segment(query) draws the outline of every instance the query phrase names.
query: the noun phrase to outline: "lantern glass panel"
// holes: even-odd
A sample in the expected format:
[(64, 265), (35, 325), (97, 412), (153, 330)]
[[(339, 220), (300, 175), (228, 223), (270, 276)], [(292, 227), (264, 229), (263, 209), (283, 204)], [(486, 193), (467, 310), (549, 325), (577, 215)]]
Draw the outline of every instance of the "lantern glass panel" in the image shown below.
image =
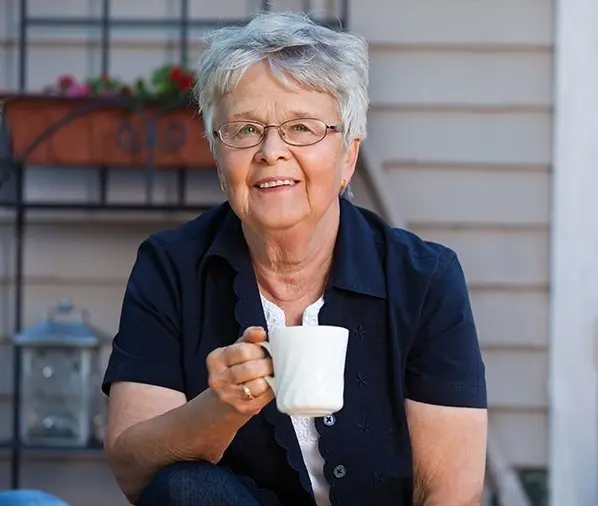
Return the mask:
[(84, 445), (89, 435), (86, 427), (89, 423), (89, 350), (70, 347), (35, 347), (24, 350), (25, 377), (23, 406), (25, 411), (23, 421), (25, 426), (24, 441), (32, 443), (71, 444)]
[(87, 310), (76, 310), (69, 299), (61, 299), (56, 307), (45, 311), (43, 321), (15, 335), (14, 342), (20, 349), (21, 371), (19, 376), (22, 401), (19, 410), (20, 417), (19, 432), (22, 442), (30, 445), (67, 446), (84, 447), (93, 441), (92, 426), (99, 421), (96, 398), (100, 393), (96, 384), (98, 372), (98, 354), (104, 336), (89, 324)]

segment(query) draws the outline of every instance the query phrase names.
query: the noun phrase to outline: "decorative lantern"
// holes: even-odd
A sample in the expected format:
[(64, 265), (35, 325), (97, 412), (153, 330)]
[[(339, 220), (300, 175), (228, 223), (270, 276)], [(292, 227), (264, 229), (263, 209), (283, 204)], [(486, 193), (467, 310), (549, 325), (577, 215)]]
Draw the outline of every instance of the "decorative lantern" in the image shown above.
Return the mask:
[(85, 447), (93, 440), (95, 423), (99, 415), (99, 351), (103, 336), (88, 324), (88, 314), (86, 310), (76, 311), (69, 299), (62, 299), (57, 306), (46, 312), (44, 320), (14, 337), (14, 343), (21, 348), (21, 375), (20, 438), (24, 445)]

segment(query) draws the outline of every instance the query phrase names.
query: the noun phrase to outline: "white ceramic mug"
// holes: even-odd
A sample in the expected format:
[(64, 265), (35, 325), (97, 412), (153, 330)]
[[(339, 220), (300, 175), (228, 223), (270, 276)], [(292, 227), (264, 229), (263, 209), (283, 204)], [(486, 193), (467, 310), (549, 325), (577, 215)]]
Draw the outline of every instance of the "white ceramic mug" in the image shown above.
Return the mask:
[(269, 341), (260, 343), (271, 355), (273, 362), (274, 377), (265, 377), (275, 394), (277, 409), (283, 413), (296, 416), (321, 417), (340, 411), (344, 403), (344, 375), (349, 332), (346, 328), (331, 326), (290, 326), (276, 328), (269, 332)]

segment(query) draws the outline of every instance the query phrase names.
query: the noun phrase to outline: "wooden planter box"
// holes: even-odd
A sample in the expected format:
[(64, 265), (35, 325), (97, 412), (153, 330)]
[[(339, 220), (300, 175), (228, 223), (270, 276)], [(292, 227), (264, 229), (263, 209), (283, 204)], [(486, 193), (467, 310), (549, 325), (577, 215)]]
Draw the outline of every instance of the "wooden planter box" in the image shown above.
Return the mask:
[(0, 117), (8, 134), (8, 157), (17, 162), (45, 166), (98, 166), (128, 168), (186, 169), (207, 170), (215, 168), (200, 116), (190, 103), (165, 106), (158, 104), (141, 104), (137, 101), (124, 97), (65, 97), (42, 95), (11, 95), (0, 97), (2, 112)]

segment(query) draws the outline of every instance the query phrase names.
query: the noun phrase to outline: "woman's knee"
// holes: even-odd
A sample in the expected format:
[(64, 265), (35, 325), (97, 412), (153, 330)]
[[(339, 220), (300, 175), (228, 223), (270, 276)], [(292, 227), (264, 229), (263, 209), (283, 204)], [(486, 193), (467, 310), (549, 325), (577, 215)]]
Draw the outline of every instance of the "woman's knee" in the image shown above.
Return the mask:
[(252, 506), (260, 506), (253, 496), (239, 481), (233, 473), (226, 469), (203, 461), (193, 461), (176, 463), (162, 469), (157, 473), (148, 486), (144, 489), (138, 502), (138, 506)]

